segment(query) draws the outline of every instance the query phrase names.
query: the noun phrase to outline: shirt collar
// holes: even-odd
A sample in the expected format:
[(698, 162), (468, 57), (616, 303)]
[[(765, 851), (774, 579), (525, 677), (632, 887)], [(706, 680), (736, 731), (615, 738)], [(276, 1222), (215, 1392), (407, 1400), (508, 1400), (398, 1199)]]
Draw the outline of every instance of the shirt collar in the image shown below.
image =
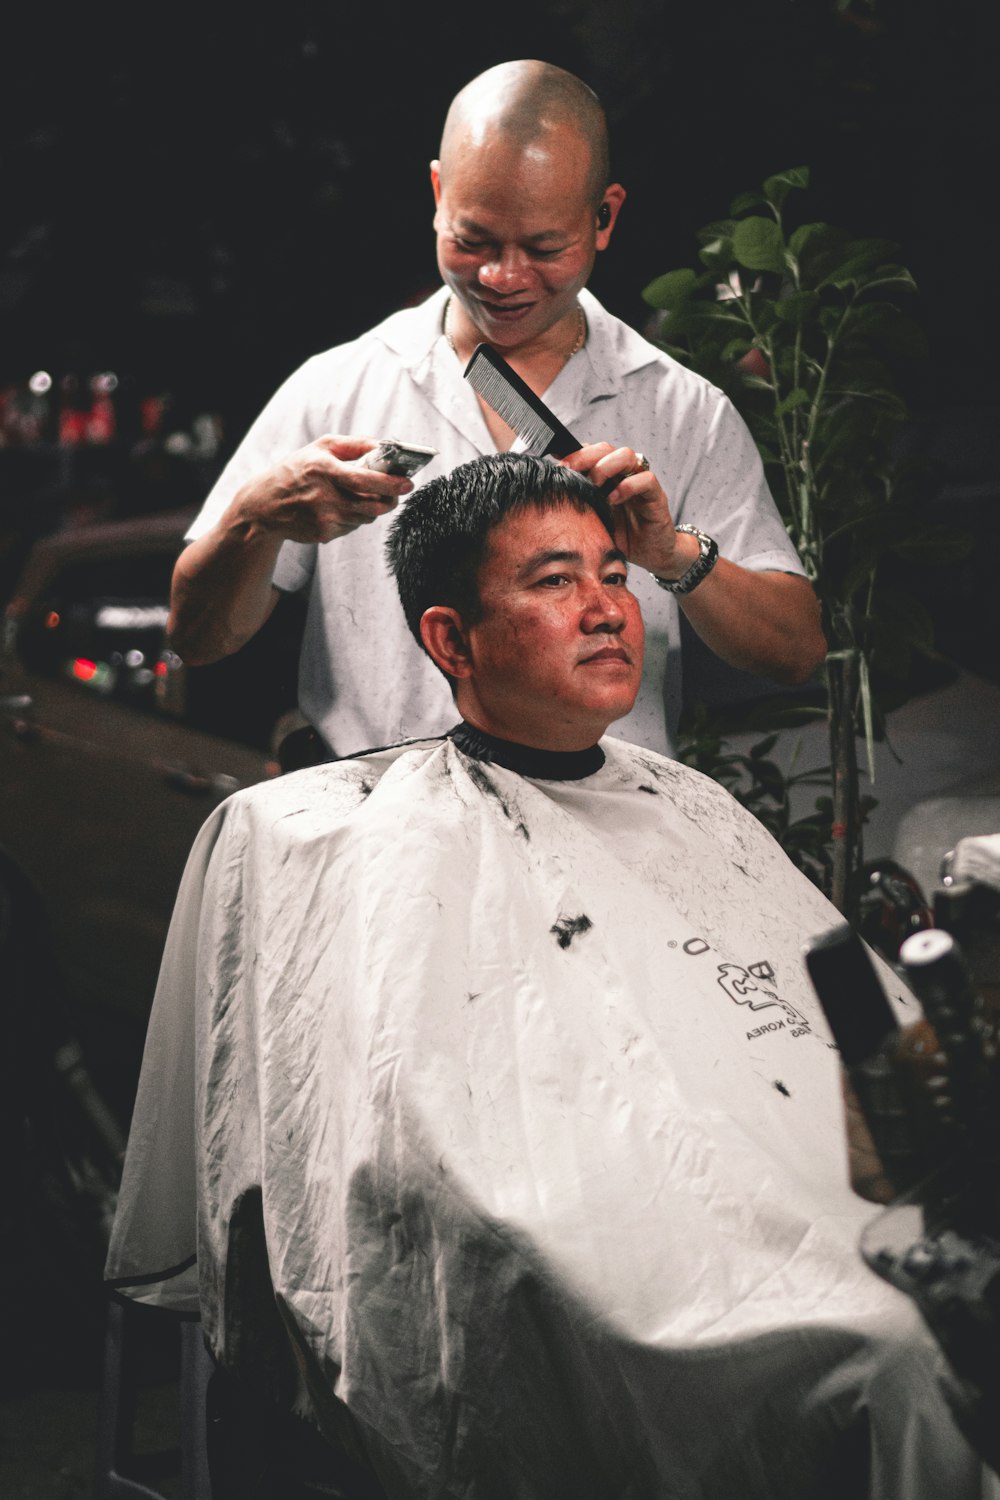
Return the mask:
[[(659, 352), (645, 338), (610, 314), (586, 287), (578, 296), (587, 320), (588, 330), (587, 340), (579, 354), (569, 361), (549, 390), (554, 390), (568, 372), (586, 367), (590, 374), (591, 395), (615, 395), (621, 391), (625, 377), (653, 362)], [(395, 352), (406, 367), (414, 371), (429, 358), (438, 340), (443, 341), (444, 312), (450, 293), (446, 287), (441, 287), (416, 307), (392, 314), (373, 330), (373, 335)]]
[[(372, 336), (393, 352), (428, 401), (481, 452), (493, 452), (493, 444), (474, 394), (463, 378), (464, 369), (445, 340), (443, 330), (444, 313), (450, 293), (442, 286), (422, 303), (393, 314), (372, 330)], [(659, 358), (656, 347), (607, 311), (593, 294), (584, 288), (578, 296), (588, 323), (588, 338), (582, 349), (564, 366), (543, 396), (557, 418), (572, 431), (574, 421), (580, 421), (591, 406), (623, 394), (627, 377)]]
[(428, 365), (438, 340), (444, 343), (443, 326), (444, 312), (450, 293), (443, 286), (416, 307), (404, 309), (391, 315), (372, 330), (372, 335), (398, 356), (402, 364), (417, 377), (420, 370)]
[(535, 779), (558, 781), (582, 780), (600, 770), (605, 762), (604, 752), (598, 744), (576, 751), (551, 751), (523, 745), (492, 736), (462, 721), (449, 732), (448, 736), (460, 751), (479, 762), (499, 765), (518, 774)]

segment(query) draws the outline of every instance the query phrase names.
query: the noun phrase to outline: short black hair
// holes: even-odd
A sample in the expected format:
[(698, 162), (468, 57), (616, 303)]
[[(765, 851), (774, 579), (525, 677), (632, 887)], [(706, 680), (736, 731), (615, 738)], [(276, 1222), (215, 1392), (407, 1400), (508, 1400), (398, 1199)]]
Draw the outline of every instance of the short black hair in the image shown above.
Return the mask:
[(420, 620), (426, 609), (439, 604), (456, 609), (465, 624), (476, 624), (483, 615), (477, 579), (491, 531), (510, 514), (532, 508), (542, 511), (568, 504), (580, 512), (592, 510), (614, 540), (612, 509), (602, 492), (585, 477), (546, 458), (507, 452), (479, 457), (423, 485), (406, 499), (390, 525), (386, 553), (410, 630), (421, 647)]

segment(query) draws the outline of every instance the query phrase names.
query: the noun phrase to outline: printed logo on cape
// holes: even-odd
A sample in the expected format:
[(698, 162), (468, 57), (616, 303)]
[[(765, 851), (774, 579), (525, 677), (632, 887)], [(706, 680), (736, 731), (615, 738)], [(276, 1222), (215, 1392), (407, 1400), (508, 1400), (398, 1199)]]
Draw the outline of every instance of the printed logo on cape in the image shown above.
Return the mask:
[[(767, 1034), (786, 1030), (794, 1037), (813, 1034), (810, 1023), (795, 1006), (780, 997), (775, 990), (766, 986), (775, 984), (776, 976), (772, 963), (765, 959), (756, 961), (745, 967), (737, 963), (726, 961), (717, 964), (719, 986), (734, 1004), (747, 1007), (754, 1014), (775, 1007), (780, 1014), (768, 1018), (746, 1032), (747, 1040), (755, 1040)], [(697, 957), (711, 951), (711, 945), (701, 937), (687, 939), (682, 945), (683, 951), (691, 957)]]

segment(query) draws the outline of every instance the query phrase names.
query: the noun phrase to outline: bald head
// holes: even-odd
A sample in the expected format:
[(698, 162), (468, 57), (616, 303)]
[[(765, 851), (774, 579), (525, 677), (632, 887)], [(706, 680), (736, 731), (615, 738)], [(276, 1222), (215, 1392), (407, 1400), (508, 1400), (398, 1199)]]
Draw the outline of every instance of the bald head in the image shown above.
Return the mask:
[(574, 130), (586, 144), (589, 166), (584, 192), (596, 208), (609, 181), (609, 157), (606, 117), (596, 94), (576, 76), (550, 64), (531, 59), (501, 63), (476, 77), (460, 91), (451, 104), (445, 123), (440, 150), (441, 180), (446, 183), (450, 164), (458, 152), (484, 147), (499, 139), (522, 153), (565, 130)]

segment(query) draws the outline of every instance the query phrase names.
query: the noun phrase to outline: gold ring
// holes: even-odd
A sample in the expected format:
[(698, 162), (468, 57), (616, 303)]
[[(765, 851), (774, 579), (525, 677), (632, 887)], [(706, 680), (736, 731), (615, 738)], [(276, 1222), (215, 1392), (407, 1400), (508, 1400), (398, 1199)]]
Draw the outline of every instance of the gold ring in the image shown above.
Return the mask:
[(640, 452), (636, 450), (636, 461), (630, 471), (630, 475), (649, 471), (650, 465), (648, 458)]

